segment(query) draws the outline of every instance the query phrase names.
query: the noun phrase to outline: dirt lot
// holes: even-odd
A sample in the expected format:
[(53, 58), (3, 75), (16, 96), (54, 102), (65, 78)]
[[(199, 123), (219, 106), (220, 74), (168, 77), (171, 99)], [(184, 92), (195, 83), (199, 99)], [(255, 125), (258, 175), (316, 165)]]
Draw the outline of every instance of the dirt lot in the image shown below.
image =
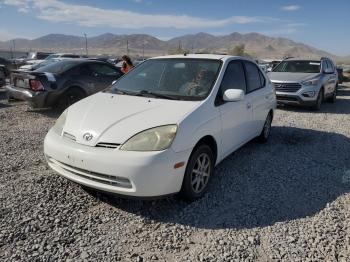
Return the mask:
[(350, 88), (343, 86), (339, 92), (339, 98), (336, 104), (325, 104), (321, 112), (312, 112), (303, 109), (285, 108), (277, 110), (271, 139), (268, 143), (263, 145), (252, 142), (242, 148), (218, 165), (208, 193), (203, 199), (190, 204), (174, 198), (146, 202), (122, 199), (87, 192), (80, 187), (60, 177), (48, 168), (43, 157), (43, 138), (57, 117), (57, 113), (50, 111), (29, 111), (24, 103), (7, 104), (4, 92), (0, 91), (0, 261), (51, 261), (55, 260), (80, 261), (226, 261), (350, 261)]

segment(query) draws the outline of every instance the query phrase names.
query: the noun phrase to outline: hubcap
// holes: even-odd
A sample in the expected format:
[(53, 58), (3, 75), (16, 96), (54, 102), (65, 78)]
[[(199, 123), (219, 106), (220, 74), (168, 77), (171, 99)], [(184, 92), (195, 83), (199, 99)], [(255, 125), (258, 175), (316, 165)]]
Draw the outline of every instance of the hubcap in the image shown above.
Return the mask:
[(202, 192), (205, 188), (208, 182), (210, 174), (211, 168), (211, 161), (209, 157), (206, 153), (201, 153), (203, 154), (199, 155), (193, 168), (191, 175), (191, 186), (194, 192), (198, 193)]

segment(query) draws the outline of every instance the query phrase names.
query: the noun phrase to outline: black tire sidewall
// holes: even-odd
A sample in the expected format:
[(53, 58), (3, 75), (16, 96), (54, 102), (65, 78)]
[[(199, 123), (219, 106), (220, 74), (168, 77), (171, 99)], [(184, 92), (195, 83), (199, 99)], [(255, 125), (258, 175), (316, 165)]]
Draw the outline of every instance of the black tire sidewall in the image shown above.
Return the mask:
[[(203, 144), (198, 146), (193, 150), (193, 151), (191, 155), (187, 164), (186, 168), (182, 185), (181, 192), (180, 192), (183, 197), (188, 200), (193, 201), (201, 197), (207, 192), (210, 181), (213, 174), (214, 168), (215, 163), (213, 151), (211, 149), (208, 145)], [(209, 156), (210, 160), (210, 166), (211, 164), (210, 171), (209, 179), (208, 181), (205, 188), (199, 193), (195, 193), (192, 188), (191, 183), (191, 174), (196, 161), (198, 157), (201, 153), (205, 153)]]
[[(85, 97), (85, 93), (81, 90), (77, 88), (71, 88), (64, 92), (64, 93), (61, 98), (59, 102), (61, 107), (64, 109), (77, 102)], [(73, 104), (69, 97), (73, 95), (76, 96), (78, 98)]]

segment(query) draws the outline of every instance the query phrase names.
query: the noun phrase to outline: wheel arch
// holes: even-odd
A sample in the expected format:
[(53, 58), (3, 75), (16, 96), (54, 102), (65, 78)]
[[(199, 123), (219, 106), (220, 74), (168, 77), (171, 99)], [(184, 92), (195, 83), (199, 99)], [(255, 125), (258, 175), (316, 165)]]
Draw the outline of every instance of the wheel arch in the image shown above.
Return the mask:
[(210, 135), (207, 135), (203, 137), (198, 141), (193, 149), (191, 155), (194, 152), (197, 147), (204, 144), (209, 146), (213, 152), (214, 156), (214, 165), (217, 161), (218, 155), (218, 148), (217, 143), (214, 137)]

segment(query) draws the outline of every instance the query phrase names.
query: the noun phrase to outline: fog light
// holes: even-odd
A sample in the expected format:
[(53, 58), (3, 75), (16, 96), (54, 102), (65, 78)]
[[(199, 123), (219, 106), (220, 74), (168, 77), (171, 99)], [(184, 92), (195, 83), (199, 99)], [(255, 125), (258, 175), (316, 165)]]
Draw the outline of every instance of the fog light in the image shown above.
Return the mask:
[(302, 94), (304, 97), (314, 97), (316, 93), (315, 91), (308, 91), (310, 92), (306, 92)]

